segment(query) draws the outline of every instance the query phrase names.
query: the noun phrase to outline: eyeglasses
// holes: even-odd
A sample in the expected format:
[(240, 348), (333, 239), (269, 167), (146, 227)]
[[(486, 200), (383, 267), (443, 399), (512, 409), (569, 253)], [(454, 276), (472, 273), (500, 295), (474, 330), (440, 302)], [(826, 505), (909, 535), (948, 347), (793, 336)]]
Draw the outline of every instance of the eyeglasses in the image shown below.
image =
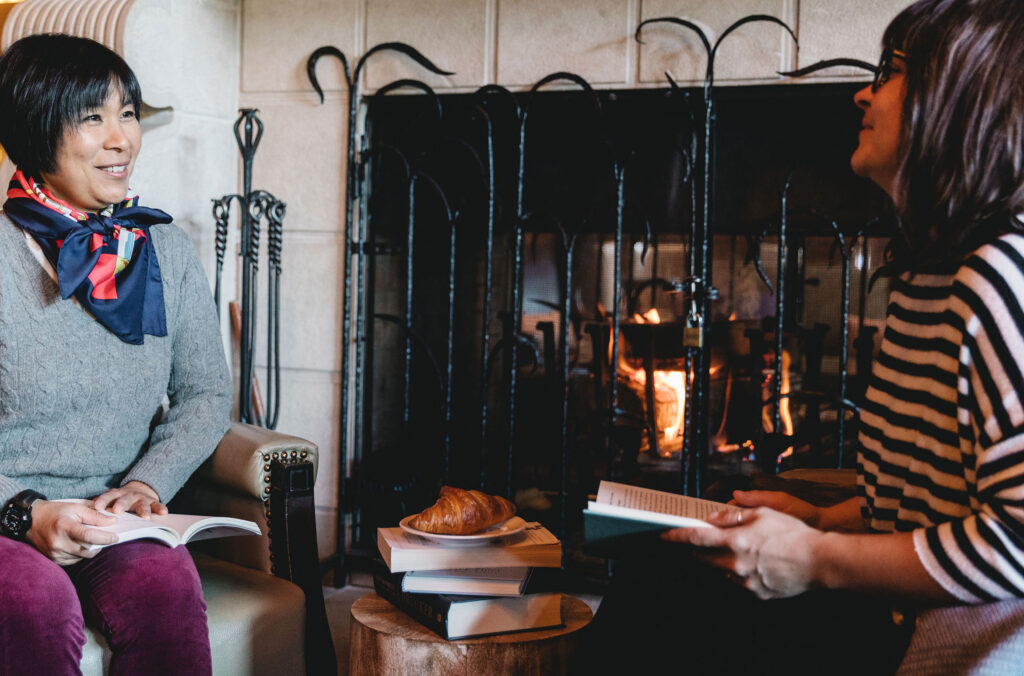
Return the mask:
[(872, 93), (876, 93), (886, 82), (888, 82), (894, 71), (893, 62), (897, 58), (906, 62), (906, 54), (902, 51), (886, 47), (883, 51), (875, 73), (874, 79), (871, 85), (871, 89)]

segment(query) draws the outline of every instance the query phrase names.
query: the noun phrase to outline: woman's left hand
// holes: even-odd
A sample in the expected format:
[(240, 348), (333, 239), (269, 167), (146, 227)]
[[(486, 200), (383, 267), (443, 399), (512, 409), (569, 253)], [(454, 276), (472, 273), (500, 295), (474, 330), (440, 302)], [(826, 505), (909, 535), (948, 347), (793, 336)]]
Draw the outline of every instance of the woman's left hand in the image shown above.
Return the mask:
[(111, 489), (95, 498), (93, 505), (96, 510), (104, 510), (117, 514), (127, 511), (132, 512), (145, 519), (149, 519), (153, 515), (164, 515), (168, 513), (167, 507), (161, 503), (158, 495), (150, 486), (138, 481), (130, 481), (121, 488)]
[(812, 563), (813, 549), (823, 534), (795, 517), (765, 507), (719, 512), (708, 520), (712, 527), (670, 529), (661, 535), (664, 540), (686, 543), (698, 548), (696, 555), (711, 565), (726, 571), (729, 577), (763, 599), (793, 597), (818, 585)]

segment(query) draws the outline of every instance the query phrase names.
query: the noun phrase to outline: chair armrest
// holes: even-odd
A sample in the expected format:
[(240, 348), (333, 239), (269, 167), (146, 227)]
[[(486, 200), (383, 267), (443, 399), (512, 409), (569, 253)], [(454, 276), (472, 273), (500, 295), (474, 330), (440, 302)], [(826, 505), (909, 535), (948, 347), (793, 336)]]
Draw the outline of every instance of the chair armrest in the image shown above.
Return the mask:
[(336, 662), (323, 600), (316, 540), (314, 486), (318, 459), (318, 446), (303, 439), (243, 423), (234, 423), (212, 455), (193, 475), (175, 501), (172, 511), (231, 516), (257, 522), (263, 537), (215, 538), (194, 543), (190, 548), (251, 568), (270, 572), (299, 586), (306, 598), (306, 620), (305, 643), (307, 674), (335, 674)]
[[(171, 510), (180, 513), (227, 516), (249, 520), (258, 523), (263, 537), (219, 538), (200, 541), (189, 547), (252, 569), (273, 572), (270, 509), (272, 466), (309, 461), (313, 465), (314, 479), (318, 456), (318, 446), (301, 438), (242, 423), (233, 423), (212, 455), (193, 475), (170, 506)], [(311, 510), (304, 518), (313, 519), (315, 514)], [(279, 575), (290, 580), (288, 574)]]
[(279, 459), (285, 463), (303, 460), (312, 462), (315, 481), (318, 462), (318, 447), (313, 443), (304, 439), (244, 423), (233, 423), (210, 458), (201, 466), (194, 476), (201, 481), (217, 484), (264, 501), (270, 497), (270, 475), (271, 461)]

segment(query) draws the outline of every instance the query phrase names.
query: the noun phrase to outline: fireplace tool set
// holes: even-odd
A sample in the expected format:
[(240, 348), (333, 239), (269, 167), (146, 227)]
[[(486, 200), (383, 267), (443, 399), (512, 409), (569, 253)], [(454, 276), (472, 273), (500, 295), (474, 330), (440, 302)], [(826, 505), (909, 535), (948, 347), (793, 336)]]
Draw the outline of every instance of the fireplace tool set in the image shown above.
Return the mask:
[[(344, 53), (329, 45), (313, 51), (306, 64), (311, 86), (324, 101), (315, 65), (327, 55), (341, 60), (348, 96), (341, 407), (338, 494), (338, 566), (346, 566), (346, 542), (368, 542), (377, 526), (417, 507), (417, 482), (471, 483), (512, 498), (525, 481), (517, 476), (527, 457), (544, 456), (553, 468), (560, 538), (571, 546), (578, 485), (590, 486), (580, 467), (582, 438), (599, 438), (606, 478), (617, 478), (631, 468), (630, 440), (644, 434), (654, 456), (659, 450), (653, 371), (670, 362), (683, 372), (681, 451), (675, 457), (679, 491), (693, 496), (702, 493), (716, 436), (712, 434), (712, 303), (720, 294), (713, 284), (716, 191), (717, 97), (713, 64), (721, 44), (734, 30), (751, 23), (776, 23), (796, 42), (792, 29), (774, 16), (752, 15), (733, 23), (713, 43), (696, 23), (676, 18), (649, 19), (636, 28), (637, 41), (656, 23), (695, 32), (708, 58), (702, 87), (686, 91), (669, 76), (665, 97), (686, 109), (678, 122), (682, 139), (665, 141), (682, 170), (676, 187), (688, 200), (688, 220), (674, 222), (683, 257), (677, 270), (658, 270), (659, 252), (669, 246), (635, 202), (644, 178), (641, 155), (610, 133), (608, 102), (576, 73), (553, 72), (521, 94), (490, 84), (471, 94), (440, 96), (422, 80), (400, 79), (364, 96), (360, 79), (368, 58), (383, 51), (405, 55), (431, 74), (450, 75), (408, 44), (389, 42), (370, 48), (351, 71)], [(775, 225), (747, 234), (750, 261), (775, 300), (775, 315), (748, 333), (750, 370), (768, 393), (756, 403), (757, 415), (770, 406), (770, 431), (756, 439), (756, 463), (774, 473), (782, 453), (800, 442), (781, 420), (789, 401), (804, 397), (810, 420), (829, 406), (837, 411), (832, 464), (843, 466), (849, 411), (857, 412), (847, 384), (851, 264), (858, 241), (863, 253), (878, 221), (865, 218), (851, 230), (824, 213), (801, 214), (831, 236), (840, 259), (838, 393), (826, 394), (820, 377), (825, 326), (801, 333), (807, 365), (802, 392), (783, 391), (789, 357), (784, 340), (794, 333), (795, 317), (788, 295), (801, 262), (790, 260), (792, 171), (779, 187)], [(547, 208), (545, 189), (563, 178), (534, 163), (552, 140), (573, 135), (573, 125), (545, 137), (553, 97), (569, 95), (598, 130), (601, 161), (592, 165), (594, 201), (560, 212)], [(559, 300), (540, 303), (550, 312), (534, 324), (543, 349), (523, 321), (536, 286), (527, 273), (537, 245), (547, 242)], [(261, 191), (250, 196), (247, 167), (246, 198), (227, 196), (214, 207), (220, 226), (232, 198), (243, 204), (243, 253), (258, 245), (259, 217), (265, 213), (274, 229), (278, 202)], [(608, 305), (593, 313), (581, 299), (593, 275), (593, 233), (610, 244)], [(676, 320), (656, 325), (625, 316), (646, 292), (655, 301), (668, 295), (679, 309)], [(646, 374), (641, 413), (626, 408), (619, 363), (639, 359)], [(874, 345), (864, 321), (866, 287), (861, 263), (860, 331), (855, 342), (859, 377)], [(243, 262), (243, 307), (255, 301), (255, 250)], [(760, 244), (770, 233), (778, 239), (774, 284), (761, 261)], [(840, 58), (784, 75), (798, 76), (838, 64), (874, 70), (871, 64)], [(407, 99), (406, 116), (390, 129), (377, 111), (398, 110), (395, 98)], [(654, 267), (649, 279), (634, 279), (633, 251), (639, 249), (641, 264)], [(238, 140), (248, 167), (259, 138)], [(360, 512), (350, 540), (343, 513)], [(427, 127), (414, 143), (400, 143), (414, 126)], [(246, 129), (259, 124), (254, 111), (245, 112)], [(364, 135), (357, 134), (363, 104), (367, 109)], [(388, 97), (399, 90), (414, 90), (418, 96)], [(589, 335), (590, 365), (581, 357)]]
[[(238, 204), (241, 225), (239, 250), (241, 279), (241, 307), (231, 304), (231, 320), (233, 332), (237, 334), (240, 366), (239, 391), (239, 417), (241, 421), (274, 429), (278, 421), (280, 405), (280, 349), (279, 344), (281, 255), (285, 204), (266, 190), (252, 190), (252, 165), (264, 128), (256, 109), (242, 109), (234, 127), (235, 136), (243, 162), (243, 190), (241, 194), (229, 194), (213, 200), (216, 260), (215, 301), (220, 312), (223, 265), (227, 244), (232, 201)], [(265, 399), (261, 395), (257, 382), (255, 358), (261, 221), (267, 220), (267, 290)]]

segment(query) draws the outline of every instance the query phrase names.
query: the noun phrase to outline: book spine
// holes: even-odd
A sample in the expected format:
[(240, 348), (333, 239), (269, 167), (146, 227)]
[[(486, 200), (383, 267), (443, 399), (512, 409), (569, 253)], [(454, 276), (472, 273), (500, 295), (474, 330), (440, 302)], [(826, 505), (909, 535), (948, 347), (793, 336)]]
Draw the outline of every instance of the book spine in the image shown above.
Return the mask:
[(449, 639), (447, 628), (447, 616), (451, 605), (450, 601), (438, 595), (426, 594), (417, 594), (401, 591), (401, 575), (390, 575), (374, 574), (374, 587), (377, 594), (408, 615), (445, 639)]

